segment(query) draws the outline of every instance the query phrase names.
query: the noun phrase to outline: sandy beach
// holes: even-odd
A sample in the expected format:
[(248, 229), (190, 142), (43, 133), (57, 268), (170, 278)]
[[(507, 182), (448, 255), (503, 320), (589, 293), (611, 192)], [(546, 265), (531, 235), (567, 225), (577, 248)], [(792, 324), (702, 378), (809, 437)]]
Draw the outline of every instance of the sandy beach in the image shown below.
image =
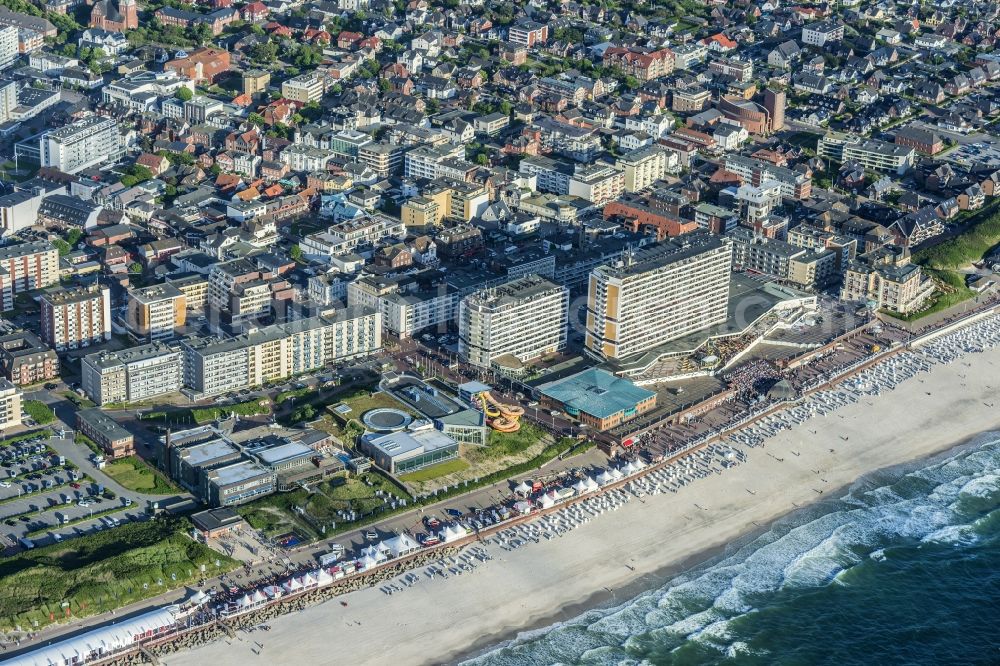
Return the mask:
[(695, 482), (676, 494), (668, 493), (630, 502), (613, 514), (602, 516), (560, 538), (503, 553), (473, 573), (444, 580), (427, 580), (390, 597), (372, 588), (341, 596), (347, 606), (332, 601), (271, 621), (272, 631), (253, 638), (265, 644), (258, 656), (251, 639), (224, 641), (160, 659), (169, 666), (262, 663), (436, 664), (454, 662), (472, 649), (485, 648), (530, 627), (572, 618), (597, 594), (625, 601), (626, 586), (666, 568), (692, 564), (692, 559), (721, 547), (800, 506), (831, 496), (866, 473), (941, 452), (978, 433), (1000, 427), (1000, 412), (986, 404), (996, 400), (1000, 349), (994, 349), (936, 367), (890, 392), (862, 400), (825, 417), (818, 416), (769, 440), (762, 449), (749, 450), (746, 464)]

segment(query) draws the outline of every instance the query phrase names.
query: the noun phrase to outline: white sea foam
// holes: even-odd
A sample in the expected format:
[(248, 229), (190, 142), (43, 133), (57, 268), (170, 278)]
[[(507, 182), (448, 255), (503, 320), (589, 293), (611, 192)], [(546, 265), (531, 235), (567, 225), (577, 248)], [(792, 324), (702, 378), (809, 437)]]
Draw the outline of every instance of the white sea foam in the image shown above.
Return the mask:
[(960, 495), (973, 496), (973, 497), (986, 498), (1000, 490), (1000, 473), (987, 473), (973, 478), (963, 485), (959, 492)]
[(886, 561), (886, 548), (899, 538), (962, 546), (976, 540), (975, 526), (988, 516), (969, 523), (958, 507), (961, 497), (985, 497), (1000, 489), (1000, 453), (996, 432), (981, 437), (978, 447), (896, 477), (878, 477), (883, 485), (873, 488), (856, 485), (839, 505), (827, 505), (819, 515), (803, 513), (786, 520), (720, 560), (676, 577), (660, 588), (614, 608), (590, 613), (577, 620), (518, 636), (519, 648), (496, 661), (483, 660), (484, 665), (516, 664), (592, 663), (636, 664), (632, 656), (652, 644), (675, 651), (691, 641), (717, 649), (730, 659), (753, 654), (745, 637), (734, 630), (734, 621), (767, 605), (769, 596), (782, 588), (806, 588), (837, 584), (843, 575), (865, 560)]

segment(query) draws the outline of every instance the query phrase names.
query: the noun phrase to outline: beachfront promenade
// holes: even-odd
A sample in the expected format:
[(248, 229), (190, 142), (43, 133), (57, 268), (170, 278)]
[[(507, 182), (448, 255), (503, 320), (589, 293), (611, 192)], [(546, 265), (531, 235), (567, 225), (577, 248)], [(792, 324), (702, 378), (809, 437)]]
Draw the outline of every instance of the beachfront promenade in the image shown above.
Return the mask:
[[(990, 327), (974, 329), (895, 354), (869, 369), (853, 373), (849, 386), (822, 389), (785, 412), (767, 415), (742, 430), (749, 437), (746, 445), (728, 436), (725, 445), (711, 444), (711, 466), (693, 465), (700, 471), (686, 470), (683, 459), (671, 465), (650, 466), (621, 488), (604, 493), (612, 497), (614, 519), (590, 515), (597, 497), (557, 509), (523, 525), (505, 528), (485, 546), (493, 558), (476, 566), (474, 574), (452, 575), (446, 580), (418, 571), (420, 581), (389, 597), (376, 587), (347, 594), (348, 606), (324, 604), (267, 621), (274, 629), (263, 638), (265, 653), (330, 664), (323, 645), (337, 644), (336, 661), (356, 663), (447, 663), (472, 646), (488, 645), (522, 628), (566, 618), (562, 609), (607, 598), (628, 582), (668, 567), (677, 567), (706, 550), (723, 545), (789, 511), (830, 496), (865, 473), (939, 452), (966, 438), (997, 426), (1000, 419), (992, 406), (996, 366), (1000, 367), (1000, 323), (993, 317)], [(164, 657), (169, 664), (234, 663), (254, 657), (244, 647), (216, 643), (197, 650)], [(744, 451), (746, 461), (724, 467), (724, 446)], [(322, 646), (311, 634), (325, 631)], [(575, 528), (560, 530), (556, 518)], [(447, 560), (429, 566), (454, 566)]]
[[(789, 403), (764, 405), (735, 419), (724, 427), (711, 430), (689, 440), (682, 446), (671, 452), (670, 457), (641, 471), (636, 470), (627, 478), (620, 478), (612, 483), (604, 483), (594, 492), (594, 496), (577, 497), (575, 502), (589, 502), (599, 495), (615, 496), (627, 484), (633, 484), (643, 494), (650, 492), (657, 494), (666, 489), (677, 491), (680, 487), (697, 478), (703, 478), (708, 468), (712, 466), (712, 473), (721, 472), (723, 467), (731, 467), (733, 460), (742, 461), (744, 454), (714, 446), (713, 457), (718, 454), (717, 458), (694, 476), (687, 478), (682, 484), (680, 476), (676, 481), (681, 485), (667, 488), (656, 485), (650, 490), (647, 479), (660, 479), (668, 482), (675, 481), (671, 475), (663, 476), (664, 470), (676, 468), (679, 461), (701, 452), (713, 442), (723, 436), (735, 433), (742, 429), (750, 432), (753, 423), (766, 420), (777, 412), (799, 410), (811, 400), (810, 395), (823, 393), (825, 389), (849, 376), (854, 376), (864, 372), (869, 367), (887, 364), (890, 358), (904, 351), (904, 345), (900, 344), (893, 348), (885, 350), (869, 358), (863, 358), (834, 372), (815, 377), (805, 389), (808, 395), (795, 400), (792, 410), (782, 409), (789, 407)], [(516, 523), (507, 523), (496, 529), (510, 530), (512, 525), (537, 520), (542, 516), (569, 510), (566, 503), (559, 506), (552, 506), (534, 515), (517, 517)], [(754, 435), (746, 438), (732, 437), (730, 441), (745, 444), (749, 447), (760, 446)], [(495, 529), (487, 529), (469, 539), (488, 539)], [(397, 561), (390, 563), (394, 568), (405, 567), (405, 562)], [(906, 351), (902, 358), (911, 357), (917, 358), (913, 352)], [(917, 339), (910, 341), (911, 345), (918, 346), (922, 340)], [(810, 414), (817, 413), (814, 405)], [(819, 412), (825, 403), (821, 401)]]
[[(712, 441), (743, 428), (793, 404), (786, 402), (776, 402), (759, 405), (731, 419), (727, 423), (695, 434), (687, 433), (686, 439), (670, 450), (668, 457), (640, 474), (651, 475), (674, 464), (679, 459), (703, 448)], [(839, 369), (814, 376), (802, 387), (806, 395), (841, 381), (845, 378), (904, 350), (908, 346), (901, 343), (870, 356), (859, 358)], [(295, 559), (292, 566), (304, 570), (314, 566), (311, 561), (315, 550), (315, 546), (307, 551), (301, 551), (297, 554), (307, 556)], [(176, 600), (178, 596), (166, 597), (139, 605), (125, 612), (136, 611), (154, 605)], [(479, 509), (488, 501), (497, 501), (504, 494), (494, 489), (480, 498)], [(445, 503), (452, 505), (468, 504), (463, 497)], [(624, 482), (620, 482), (602, 489), (602, 493), (612, 491)], [(483, 530), (478, 538), (484, 538), (494, 530)], [(909, 344), (916, 345), (920, 343), (920, 339), (912, 339)], [(248, 582), (241, 586), (251, 590), (253, 584)], [(795, 401), (800, 403), (807, 398), (802, 396)], [(519, 517), (520, 522), (534, 517)], [(551, 507), (549, 511), (556, 511), (559, 507)], [(79, 629), (80, 625), (74, 625), (72, 629)], [(397, 560), (392, 566), (401, 565)], [(508, 491), (507, 500), (511, 499)]]

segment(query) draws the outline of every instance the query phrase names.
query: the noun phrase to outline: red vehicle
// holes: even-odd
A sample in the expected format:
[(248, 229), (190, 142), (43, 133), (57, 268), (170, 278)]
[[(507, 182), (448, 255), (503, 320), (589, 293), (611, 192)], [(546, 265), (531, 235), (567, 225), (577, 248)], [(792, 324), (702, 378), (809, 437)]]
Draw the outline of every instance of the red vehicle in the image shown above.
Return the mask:
[(441, 539), (437, 536), (433, 535), (425, 535), (422, 539), (422, 545), (426, 547), (431, 546), (437, 545), (441, 543)]
[(80, 487), (79, 483), (73, 482), (71, 484), (70, 482), (70, 487), (74, 489), (79, 489)]
[(426, 520), (427, 527), (431, 529), (435, 529), (435, 530), (439, 528), (441, 524), (439, 520), (435, 517), (431, 517)]

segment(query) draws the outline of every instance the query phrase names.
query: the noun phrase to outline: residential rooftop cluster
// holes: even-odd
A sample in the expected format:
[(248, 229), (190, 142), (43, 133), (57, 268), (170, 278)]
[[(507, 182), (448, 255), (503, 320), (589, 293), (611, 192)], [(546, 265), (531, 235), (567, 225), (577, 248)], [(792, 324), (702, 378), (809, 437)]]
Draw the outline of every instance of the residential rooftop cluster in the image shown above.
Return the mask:
[[(194, 400), (251, 388), (382, 351), (386, 341), (449, 333), (463, 362), (509, 375), (529, 374), (532, 361), (560, 353), (618, 367), (645, 366), (704, 331), (733, 328), (735, 272), (763, 278), (799, 305), (825, 294), (861, 307), (906, 317), (927, 308), (939, 288), (910, 255), (990, 204), (1000, 182), (1000, 154), (989, 131), (1000, 112), (1000, 57), (993, 55), (1000, 10), (989, 3), (926, 6), (857, 0), (838, 5), (728, 2), (622, 3), (612, 9), (590, 2), (447, 3), (375, 0), (205, 2), (181, 9), (129, 0), (102, 0), (91, 5), (48, 2), (36, 15), (0, 10), (0, 146), (6, 158), (0, 204), (0, 304), (15, 319), (0, 368), (15, 385), (58, 375), (60, 352), (80, 364), (83, 390), (97, 404), (141, 401), (182, 391)], [(116, 332), (128, 342), (107, 348)]]

